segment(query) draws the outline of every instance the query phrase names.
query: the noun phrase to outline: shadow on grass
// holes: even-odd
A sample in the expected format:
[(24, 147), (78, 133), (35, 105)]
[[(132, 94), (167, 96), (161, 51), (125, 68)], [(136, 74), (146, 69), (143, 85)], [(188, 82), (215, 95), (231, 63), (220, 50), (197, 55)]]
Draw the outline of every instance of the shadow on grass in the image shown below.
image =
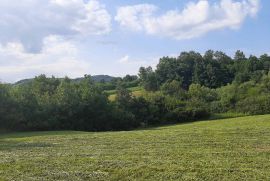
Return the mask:
[(140, 127), (136, 129), (127, 130), (123, 130), (101, 131), (93, 132), (95, 131), (71, 131), (73, 130), (67, 131), (45, 131), (27, 132), (23, 132), (5, 133), (1, 133), (0, 131), (0, 147), (1, 145), (1, 139), (12, 138), (23, 138), (27, 137), (46, 136), (55, 136), (76, 135), (80, 134), (99, 133), (105, 133), (122, 132), (141, 131), (158, 130), (169, 129), (171, 126), (184, 125), (192, 124), (198, 122), (214, 121), (228, 119), (243, 117), (255, 116), (259, 116), (257, 115), (251, 115), (232, 113), (227, 113), (223, 114), (216, 114), (212, 115), (207, 119), (201, 119), (183, 122), (170, 123), (162, 124), (152, 125), (145, 127)]
[(251, 116), (255, 116), (257, 115), (252, 115), (241, 113), (235, 113), (231, 112), (230, 114), (230, 112), (228, 113), (212, 114), (208, 120), (217, 120), (226, 119), (235, 118), (244, 117)]
[(13, 138), (24, 138), (29, 137), (46, 136), (59, 136), (70, 135), (83, 134), (85, 133), (86, 135), (86, 132), (76, 131), (34, 131), (32, 132), (14, 132), (4, 133), (0, 133), (0, 145), (2, 139)]
[(12, 140), (7, 140), (4, 139), (0, 140), (0, 151), (11, 150), (26, 150), (36, 148), (44, 148), (53, 147), (54, 145), (49, 143), (39, 142), (23, 142)]
[(168, 129), (172, 126), (182, 125), (186, 125), (200, 122), (213, 121), (228, 119), (238, 118), (242, 117), (257, 116), (259, 115), (255, 115), (237, 114), (213, 114), (215, 115), (211, 115), (208, 119), (202, 119), (187, 121), (180, 122), (174, 123), (170, 123), (155, 125), (150, 126), (141, 128), (139, 128), (133, 131), (153, 130), (159, 130)]

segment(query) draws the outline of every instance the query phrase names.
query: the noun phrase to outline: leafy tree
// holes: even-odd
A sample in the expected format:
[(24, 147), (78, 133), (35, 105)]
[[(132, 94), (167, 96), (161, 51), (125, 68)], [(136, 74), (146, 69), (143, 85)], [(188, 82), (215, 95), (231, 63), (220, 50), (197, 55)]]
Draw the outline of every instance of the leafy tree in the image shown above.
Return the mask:
[(242, 51), (238, 50), (237, 50), (235, 54), (234, 59), (236, 61), (241, 61), (246, 60), (246, 56), (245, 55)]
[(152, 69), (152, 67), (146, 67), (148, 68), (141, 67), (139, 71), (139, 75), (141, 82), (142, 86), (146, 89), (144, 90), (150, 91), (154, 91), (158, 90), (158, 82), (157, 77), (155, 73)]
[(10, 86), (2, 84), (0, 84), (0, 131), (12, 129), (14, 128), (13, 122), (15, 121), (17, 117), (16, 116), (14, 113), (16, 113), (16, 106), (14, 103), (10, 94)]
[(132, 97), (131, 92), (127, 89), (123, 87), (119, 86), (117, 89), (116, 98), (115, 100), (118, 105), (123, 108), (127, 108), (130, 107), (131, 101), (132, 101)]
[(161, 86), (161, 90), (165, 95), (169, 95), (175, 97), (177, 99), (185, 99), (186, 97), (185, 91), (183, 90), (181, 86), (182, 86), (182, 85), (181, 81), (173, 80), (172, 82), (168, 81)]
[[(233, 59), (222, 52), (218, 51), (208, 50), (203, 56), (195, 51), (183, 52), (177, 57), (165, 57), (161, 58), (155, 71), (150, 67), (139, 69), (139, 80), (137, 76), (127, 75), (123, 78), (116, 78), (109, 82), (94, 82), (89, 74), (81, 79), (72, 80), (68, 78), (60, 79), (43, 75), (37, 76), (33, 80), (21, 81), (17, 84), (0, 84), (0, 130), (24, 131), (29, 130), (78, 130), (95, 131), (118, 130), (128, 130), (143, 126), (191, 121), (208, 117), (210, 113), (235, 112), (249, 114), (262, 114), (269, 113), (270, 107), (270, 80), (269, 76), (270, 58), (266, 53), (260, 57), (252, 56), (247, 58), (243, 52), (237, 51)], [(140, 97), (133, 96), (126, 88), (136, 86), (140, 83), (147, 91)], [(116, 101), (110, 102), (104, 90), (117, 89)]]

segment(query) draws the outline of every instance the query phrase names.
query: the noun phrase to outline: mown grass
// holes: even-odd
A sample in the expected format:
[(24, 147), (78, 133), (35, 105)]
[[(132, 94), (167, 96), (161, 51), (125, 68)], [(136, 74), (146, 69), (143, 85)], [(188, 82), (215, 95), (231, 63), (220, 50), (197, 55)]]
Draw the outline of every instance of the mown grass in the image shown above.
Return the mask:
[[(135, 87), (127, 88), (127, 89), (132, 92), (137, 91), (139, 91), (143, 89), (142, 87), (138, 86), (139, 87)], [(109, 95), (111, 95), (116, 94), (117, 90), (106, 90), (105, 92)]]
[[(144, 93), (144, 91), (142, 87), (131, 87), (133, 88), (129, 88), (127, 89), (131, 91), (132, 95), (138, 97), (143, 95)], [(106, 93), (110, 96), (108, 97), (110, 101), (114, 101), (116, 97), (116, 90), (109, 90), (111, 91), (106, 91)]]
[(145, 130), (141, 130), (126, 132), (109, 132), (97, 133), (75, 132), (43, 132), (8, 134), (0, 135), (0, 180), (69, 180), (73, 181), (78, 180), (195, 180), (270, 180), (270, 115), (261, 116), (246, 117), (208, 121), (204, 121), (173, 126), (168, 126)]
[(242, 117), (249, 116), (248, 114), (242, 113), (231, 112), (228, 112), (224, 113), (220, 113), (214, 114), (212, 113), (209, 119), (211, 120), (224, 119), (229, 118), (233, 118)]

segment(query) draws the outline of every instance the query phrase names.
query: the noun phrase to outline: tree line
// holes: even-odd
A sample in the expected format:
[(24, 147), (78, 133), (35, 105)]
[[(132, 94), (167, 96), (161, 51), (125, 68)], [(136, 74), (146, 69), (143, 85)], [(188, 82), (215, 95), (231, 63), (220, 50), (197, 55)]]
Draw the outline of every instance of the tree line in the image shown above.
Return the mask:
[[(102, 131), (117, 130), (129, 130), (140, 127), (185, 122), (206, 119), (213, 114), (230, 112), (248, 114), (263, 114), (270, 113), (270, 57), (266, 54), (259, 57), (253, 56), (246, 57), (243, 52), (237, 51), (233, 58), (222, 52), (209, 50), (203, 55), (194, 51), (181, 53), (178, 57), (162, 57), (154, 71), (151, 67), (141, 67), (137, 76), (128, 75), (123, 78), (117, 78), (109, 82), (101, 81), (97, 83), (92, 80), (91, 76), (87, 75), (79, 81), (73, 81), (67, 77), (62, 79), (40, 75), (25, 84), (13, 85), (0, 83), (0, 130), (15, 131), (62, 130)], [(139, 85), (144, 88), (143, 95), (138, 97), (134, 96), (127, 88)], [(106, 90), (116, 89), (116, 101), (109, 101)]]

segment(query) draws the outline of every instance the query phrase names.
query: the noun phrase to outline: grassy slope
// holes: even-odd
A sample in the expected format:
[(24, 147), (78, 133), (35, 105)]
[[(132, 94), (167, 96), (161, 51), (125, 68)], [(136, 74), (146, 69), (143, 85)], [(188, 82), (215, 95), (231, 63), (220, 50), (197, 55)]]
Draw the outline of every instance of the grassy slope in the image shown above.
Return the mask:
[(193, 123), (174, 126), (162, 127), (154, 129), (125, 132), (90, 133), (80, 132), (53, 132), (8, 134), (0, 136), (0, 180), (76, 180), (193, 180), (269, 180), (270, 176), (270, 114), (265, 116), (247, 117)]
[[(133, 88), (128, 88), (128, 90), (130, 90), (132, 94), (133, 95), (137, 97), (141, 96), (142, 94), (143, 96), (143, 91), (144, 91), (142, 87), (131, 87)], [(110, 101), (114, 101), (116, 97), (116, 90), (112, 90), (108, 91), (104, 91), (109, 94), (109, 99)]]

